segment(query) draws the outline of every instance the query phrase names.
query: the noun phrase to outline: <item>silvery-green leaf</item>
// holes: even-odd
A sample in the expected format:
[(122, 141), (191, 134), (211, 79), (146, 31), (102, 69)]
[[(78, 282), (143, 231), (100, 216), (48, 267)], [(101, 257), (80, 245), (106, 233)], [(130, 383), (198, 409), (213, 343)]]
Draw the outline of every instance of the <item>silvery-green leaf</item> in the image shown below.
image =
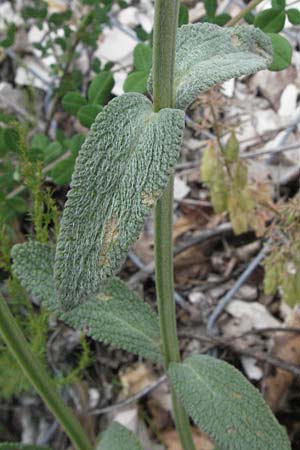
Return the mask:
[[(249, 25), (227, 28), (223, 28), (214, 24), (201, 23), (183, 26), (178, 31), (177, 36), (174, 80), (176, 97), (176, 107), (180, 109), (186, 109), (196, 98), (200, 94), (208, 90), (215, 85), (230, 79), (244, 75), (249, 75), (266, 68), (272, 61), (272, 45), (270, 39), (260, 30)], [(152, 74), (148, 81), (149, 92), (152, 92)]]
[(186, 411), (200, 428), (211, 437), (218, 446), (224, 450), (290, 450), (290, 445), (285, 431), (279, 424), (257, 389), (252, 386), (242, 375), (239, 371), (227, 363), (208, 356), (190, 356), (182, 364), (172, 363), (169, 369), (169, 374), (171, 382)]
[(129, 430), (117, 422), (113, 422), (109, 427), (103, 434), (100, 443), (97, 447), (97, 450), (142, 450), (141, 444), (139, 442), (136, 436)]
[(58, 301), (53, 276), (54, 248), (48, 245), (33, 241), (22, 244), (18, 244), (14, 246), (11, 253), (13, 258), (13, 271), (23, 287), (26, 290), (68, 325), (73, 328), (83, 331), (92, 338), (115, 346), (158, 362), (163, 361), (160, 345), (160, 331), (157, 317), (147, 304), (136, 294), (128, 288), (126, 284), (117, 278), (111, 278), (103, 285), (100, 293), (89, 296), (85, 303), (67, 312), (63, 312)]
[(162, 192), (177, 161), (184, 128), (184, 112), (174, 109), (164, 109), (157, 113), (153, 112), (151, 103), (144, 95), (129, 93), (112, 100), (97, 117), (79, 153), (72, 179), (71, 187), (63, 214), (57, 248), (55, 266), (55, 277), (61, 303), (66, 310), (75, 307), (86, 299), (88, 295), (99, 290), (104, 280), (116, 273), (124, 259), (130, 246), (137, 238), (143, 226), (144, 219)]
[(57, 309), (57, 296), (54, 283), (53, 272), (55, 252), (55, 248), (53, 246), (35, 241), (29, 241), (22, 244), (16, 244), (11, 251), (11, 256), (13, 260), (12, 269), (14, 274), (18, 279), (25, 290), (32, 296), (53, 311)]

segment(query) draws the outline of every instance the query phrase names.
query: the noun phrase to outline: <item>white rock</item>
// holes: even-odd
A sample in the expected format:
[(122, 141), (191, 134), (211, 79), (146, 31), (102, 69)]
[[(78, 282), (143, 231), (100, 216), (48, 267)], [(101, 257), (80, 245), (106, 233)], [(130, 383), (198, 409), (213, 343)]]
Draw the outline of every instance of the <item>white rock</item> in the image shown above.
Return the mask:
[(114, 421), (116, 421), (128, 429), (135, 433), (137, 432), (138, 426), (138, 411), (137, 406), (135, 406), (118, 412), (114, 418)]
[[(35, 58), (31, 56), (27, 56), (22, 59), (25, 66), (19, 66), (16, 73), (15, 80), (16, 84), (21, 85), (27, 85), (34, 86), (41, 89), (46, 90), (48, 89), (47, 83), (51, 83), (51, 78), (49, 74), (48, 68), (46, 67), (42, 61), (39, 61)], [(25, 67), (31, 68), (31, 71), (27, 70)]]
[(292, 117), (296, 110), (297, 106), (297, 99), (299, 92), (298, 88), (293, 84), (289, 84), (284, 90), (281, 96), (280, 101), (280, 107), (278, 111), (278, 113), (282, 121), (282, 125), (286, 125), (291, 121)]
[(0, 30), (5, 30), (7, 27), (7, 23), (13, 23), (16, 25), (20, 25), (24, 22), (23, 21), (20, 15), (15, 13), (12, 6), (12, 2), (10, 1), (4, 1), (0, 6)]
[(248, 302), (238, 300), (234, 300), (226, 307), (226, 311), (234, 317), (239, 319), (244, 322), (243, 332), (252, 329), (259, 329), (267, 327), (278, 327), (281, 325), (280, 321), (273, 317), (270, 313), (265, 306), (257, 302), (248, 303)]
[(195, 291), (197, 292), (191, 292), (188, 297), (190, 302), (193, 304), (199, 304), (204, 301), (206, 297), (204, 293), (203, 292), (199, 292)]
[(249, 378), (255, 380), (259, 380), (263, 377), (263, 372), (261, 368), (256, 365), (257, 362), (255, 358), (247, 357), (243, 356), (241, 359), (242, 364), (245, 371), (248, 377)]
[(181, 200), (186, 197), (190, 190), (186, 183), (181, 179), (179, 177), (175, 176), (174, 183), (174, 199), (178, 201)]
[(132, 54), (133, 50), (137, 43), (137, 41), (123, 32), (114, 26), (113, 28), (106, 28), (101, 35), (98, 49), (94, 54), (101, 59), (99, 60), (118, 62), (122, 64), (124, 59), (130, 55), (132, 61)]
[(231, 96), (232, 98), (234, 93), (235, 87), (235, 79), (232, 79), (227, 81), (222, 84), (222, 91), (224, 95), (231, 98)]

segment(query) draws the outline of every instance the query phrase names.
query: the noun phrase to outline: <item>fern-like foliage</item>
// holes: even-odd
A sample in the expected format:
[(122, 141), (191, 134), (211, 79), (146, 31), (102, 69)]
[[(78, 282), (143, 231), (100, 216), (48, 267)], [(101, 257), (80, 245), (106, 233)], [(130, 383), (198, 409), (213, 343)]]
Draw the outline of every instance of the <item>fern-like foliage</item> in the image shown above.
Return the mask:
[(170, 380), (185, 409), (197, 425), (212, 438), (217, 445), (224, 450), (290, 450), (290, 445), (286, 433), (278, 423), (257, 389), (248, 382), (237, 369), (226, 363), (208, 356), (191, 356), (182, 363), (171, 363), (169, 370)]
[(139, 442), (136, 436), (129, 430), (117, 422), (112, 422), (112, 423), (102, 436), (100, 443), (97, 448), (97, 450), (142, 450), (141, 444)]
[(94, 339), (107, 343), (158, 362), (163, 360), (160, 347), (160, 334), (157, 316), (144, 301), (132, 291), (120, 279), (112, 278), (102, 285), (102, 289), (96, 294), (91, 295), (86, 302), (66, 312), (61, 309), (53, 277), (53, 266), (55, 250), (52, 246), (33, 241), (22, 244), (18, 244), (13, 247), (11, 254), (13, 258), (13, 271), (26, 291), (34, 296), (68, 325), (78, 330), (83, 330), (86, 334)]
[(152, 103), (143, 95), (130, 93), (121, 96), (111, 101), (97, 117), (78, 156), (66, 205), (64, 210), (57, 247), (55, 266), (55, 277), (61, 303), (66, 310), (73, 308), (84, 301), (89, 294), (97, 292), (102, 285), (104, 280), (116, 273), (125, 257), (129, 247), (135, 240), (141, 231), (146, 216), (162, 192), (177, 160), (181, 144), (184, 126), (184, 112), (174, 109), (165, 109), (153, 114)]
[[(187, 25), (180, 27), (177, 34), (174, 84), (176, 95), (176, 107), (185, 110), (198, 95), (210, 89), (214, 85), (239, 76), (252, 74), (269, 66), (272, 61), (272, 42), (261, 30), (252, 26), (241, 26), (229, 28), (223, 28), (214, 24), (204, 23)], [(152, 75), (149, 76), (148, 89), (152, 93)]]

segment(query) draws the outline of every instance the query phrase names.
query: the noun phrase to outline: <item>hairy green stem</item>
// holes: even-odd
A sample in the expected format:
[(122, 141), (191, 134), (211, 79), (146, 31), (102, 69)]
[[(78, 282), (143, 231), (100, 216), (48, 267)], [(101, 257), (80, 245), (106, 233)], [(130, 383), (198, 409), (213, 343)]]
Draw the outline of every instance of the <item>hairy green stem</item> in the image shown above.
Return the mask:
[[(155, 259), (156, 287), (161, 335), (163, 347), (165, 367), (167, 371), (171, 362), (180, 362), (179, 345), (177, 335), (175, 302), (174, 301), (173, 260), (173, 247), (172, 236), (173, 214), (173, 177), (171, 177), (167, 187), (155, 208)], [(175, 107), (174, 88), (174, 73), (176, 34), (178, 24), (179, 0), (155, 0), (154, 38), (153, 51), (153, 93), (154, 111), (156, 112), (163, 108), (171, 108)], [(188, 417), (172, 388), (171, 389), (175, 424), (184, 450), (195, 450)]]
[(241, 11), (237, 16), (233, 18), (228, 22), (227, 22), (226, 26), (233, 26), (235, 25), (242, 19), (257, 6), (265, 0), (252, 0), (245, 8), (241, 10)]
[(52, 413), (62, 426), (76, 450), (91, 450), (92, 446), (80, 424), (71, 411), (64, 403), (57, 391), (53, 382), (49, 377), (45, 370), (31, 350), (22, 332), (10, 311), (4, 299), (0, 295), (0, 332), (5, 342), (31, 383), (44, 401)]

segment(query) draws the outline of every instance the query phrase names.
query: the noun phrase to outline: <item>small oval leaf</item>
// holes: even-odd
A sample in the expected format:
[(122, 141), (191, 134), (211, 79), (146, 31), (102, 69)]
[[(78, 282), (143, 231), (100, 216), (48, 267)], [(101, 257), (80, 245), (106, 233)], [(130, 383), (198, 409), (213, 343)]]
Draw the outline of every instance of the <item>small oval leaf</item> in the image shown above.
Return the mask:
[(149, 74), (149, 70), (148, 72), (142, 71), (135, 71), (131, 73), (130, 73), (125, 80), (123, 86), (124, 92), (131, 92), (146, 93), (147, 91), (147, 81)]
[(87, 101), (86, 103), (85, 97), (84, 99), (79, 92), (68, 92), (62, 99), (62, 105), (65, 111), (69, 113), (70, 114), (76, 115), (79, 110), (82, 106), (86, 105)]
[(78, 118), (81, 124), (82, 125), (87, 128), (90, 128), (95, 120), (97, 116), (102, 110), (102, 106), (96, 105), (84, 105), (79, 109), (78, 114)]
[(292, 54), (292, 48), (289, 42), (283, 37), (279, 35), (274, 33), (268, 34), (272, 42), (273, 50), (273, 60), (268, 68), (272, 71), (280, 71), (285, 69), (291, 64)]
[(275, 8), (271, 8), (262, 11), (257, 14), (254, 21), (254, 25), (259, 28), (266, 33), (279, 33), (284, 27), (286, 15), (284, 10), (282, 10)]
[(109, 427), (103, 434), (99, 445), (98, 445), (96, 450), (142, 450), (142, 447), (134, 433), (129, 430), (117, 422), (113, 422)]
[(171, 363), (169, 370), (170, 380), (185, 409), (198, 426), (213, 439), (215, 443), (224, 450), (291, 450), (287, 434), (277, 421), (257, 389), (247, 381), (237, 369), (225, 362), (208, 356), (192, 356), (186, 359), (183, 364)]
[(98, 291), (104, 280), (116, 273), (124, 259), (131, 244), (136, 240), (144, 224), (144, 219), (162, 193), (177, 160), (181, 144), (184, 126), (184, 112), (174, 109), (164, 109), (157, 113), (153, 112), (151, 102), (141, 94), (125, 94), (110, 102), (103, 112), (99, 114), (89, 133), (77, 159), (69, 193), (63, 215), (57, 247), (55, 267), (55, 276), (61, 302), (64, 308), (69, 309), (84, 301), (87, 295)]
[(88, 98), (90, 103), (97, 105), (104, 105), (109, 98), (112, 89), (114, 85), (114, 79), (112, 73), (109, 71), (103, 71), (93, 79), (89, 87), (88, 92)]
[[(176, 97), (176, 107), (180, 109), (186, 109), (196, 98), (200, 94), (208, 90), (215, 85), (235, 77), (252, 74), (268, 67), (272, 60), (272, 47), (270, 39), (258, 29), (248, 25), (228, 28), (223, 28), (217, 25), (208, 23), (196, 24), (183, 26), (178, 29), (176, 47), (175, 73), (174, 82)], [(152, 93), (152, 73), (148, 81), (148, 90)]]
[(134, 292), (129, 289), (125, 283), (116, 278), (111, 278), (105, 285), (100, 292), (92, 296), (83, 304), (66, 313), (62, 312), (59, 304), (53, 278), (54, 252), (54, 247), (34, 241), (15, 245), (10, 253), (13, 259), (13, 272), (19, 280), (22, 286), (26, 290), (52, 312), (68, 325), (73, 328), (83, 331), (95, 340), (107, 343), (139, 355), (157, 362), (163, 362), (160, 344), (160, 335), (158, 319), (156, 315), (144, 301)]
[(142, 43), (136, 45), (133, 56), (134, 58), (134, 66), (137, 71), (145, 71), (149, 72), (151, 68), (152, 64), (152, 52), (151, 48), (147, 45)]

